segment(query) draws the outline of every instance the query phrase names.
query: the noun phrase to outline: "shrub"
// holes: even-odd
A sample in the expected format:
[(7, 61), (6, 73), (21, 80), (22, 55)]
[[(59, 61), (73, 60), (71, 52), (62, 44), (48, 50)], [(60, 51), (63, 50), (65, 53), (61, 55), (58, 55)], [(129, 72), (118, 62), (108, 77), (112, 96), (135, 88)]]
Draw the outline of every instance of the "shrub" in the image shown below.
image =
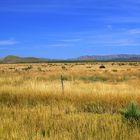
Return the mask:
[(126, 119), (135, 120), (140, 120), (140, 109), (138, 109), (138, 106), (133, 102), (131, 102), (126, 109), (122, 110), (121, 109), (121, 113)]
[(83, 77), (84, 76), (80, 77), (79, 76), (79, 80), (87, 81), (91, 82), (95, 82), (102, 81), (102, 82), (107, 81), (107, 78), (106, 77), (98, 76), (89, 76)]
[(21, 69), (27, 71), (33, 68), (31, 67), (33, 66), (27, 66), (29, 67), (27, 67)]
[(87, 66), (86, 68), (93, 68), (91, 66)]
[(68, 69), (64, 66), (60, 67), (64, 70), (66, 70)]
[(103, 69), (107, 68), (103, 65), (102, 65), (98, 68)]
[(38, 71), (42, 71), (43, 70), (39, 67), (38, 66)]
[(44, 129), (43, 130), (42, 128), (41, 133), (44, 138), (46, 135), (46, 133)]
[(115, 69), (112, 70), (113, 72), (117, 72), (117, 70)]

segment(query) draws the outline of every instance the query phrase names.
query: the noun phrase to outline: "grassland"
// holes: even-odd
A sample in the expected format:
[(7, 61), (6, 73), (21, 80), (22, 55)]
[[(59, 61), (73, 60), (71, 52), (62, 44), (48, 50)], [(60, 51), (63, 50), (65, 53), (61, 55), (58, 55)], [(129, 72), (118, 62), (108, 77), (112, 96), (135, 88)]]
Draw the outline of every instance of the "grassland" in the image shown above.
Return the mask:
[[(132, 101), (136, 102), (140, 106), (140, 62), (96, 62), (80, 63), (65, 63), (19, 64), (1, 64), (0, 67), (0, 139), (3, 140), (140, 140), (140, 122), (136, 121), (132, 122), (123, 118), (120, 112), (121, 109), (126, 107)], [(62, 74), (64, 78), (64, 95), (62, 92), (60, 77)], [(107, 68), (103, 69), (99, 68), (102, 63)]]

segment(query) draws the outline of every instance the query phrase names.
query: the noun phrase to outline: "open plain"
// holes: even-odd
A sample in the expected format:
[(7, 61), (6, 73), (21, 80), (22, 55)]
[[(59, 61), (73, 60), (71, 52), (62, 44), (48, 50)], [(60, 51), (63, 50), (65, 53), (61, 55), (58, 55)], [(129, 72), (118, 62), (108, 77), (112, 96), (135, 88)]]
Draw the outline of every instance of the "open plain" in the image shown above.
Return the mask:
[[(0, 67), (0, 139), (3, 140), (140, 140), (140, 125), (139, 121), (132, 122), (124, 118), (122, 114), (120, 113), (122, 109), (126, 108), (130, 102), (135, 102), (139, 107), (140, 103), (140, 62), (83, 62), (69, 63), (65, 62), (63, 63), (54, 63), (22, 64), (1, 64)], [(61, 75), (63, 76), (64, 92), (62, 90)]]

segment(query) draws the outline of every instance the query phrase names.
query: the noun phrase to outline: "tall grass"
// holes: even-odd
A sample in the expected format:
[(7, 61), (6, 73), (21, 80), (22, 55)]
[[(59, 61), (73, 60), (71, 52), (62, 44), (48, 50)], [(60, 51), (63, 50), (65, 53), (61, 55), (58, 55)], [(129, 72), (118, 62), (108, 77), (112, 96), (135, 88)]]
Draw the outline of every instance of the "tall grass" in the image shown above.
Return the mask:
[[(11, 65), (21, 72), (19, 73), (7, 68), (12, 66), (10, 65), (2, 65), (1, 69), (5, 71), (4, 75), (0, 75), (0, 139), (4, 140), (14, 140), (18, 139), (23, 140), (61, 140), (59, 139), (68, 140), (139, 140), (140, 134), (139, 120), (134, 120), (133, 124), (128, 121), (130, 120), (125, 120), (120, 113), (120, 109), (125, 108), (132, 101), (137, 102), (138, 107), (140, 104), (140, 91), (139, 82), (140, 84), (139, 75), (139, 67), (135, 68), (131, 67), (131, 71), (126, 71), (126, 68), (130, 67), (130, 65), (121, 66), (121, 69), (118, 65), (114, 68), (118, 71), (113, 74), (110, 64), (106, 64), (108, 72), (98, 69), (100, 64), (92, 65), (88, 71), (85, 65), (75, 65), (71, 68), (70, 64), (65, 65), (67, 71), (62, 71), (62, 65), (58, 64), (49, 66), (40, 64), (32, 65), (32, 69), (28, 71), (22, 71), (21, 68), (29, 66), (26, 64), (28, 66), (23, 65)], [(65, 75), (64, 84), (64, 95), (62, 95), (62, 91), (60, 78), (60, 74)], [(108, 80), (103, 81), (101, 77), (106, 77)], [(95, 67), (96, 71), (91, 71), (92, 67)], [(95, 76), (100, 78), (95, 79), (90, 78)], [(125, 76), (125, 80), (119, 81), (117, 79), (123, 79)], [(38, 70), (39, 66), (44, 72)], [(129, 78), (126, 78), (127, 74), (130, 74)]]

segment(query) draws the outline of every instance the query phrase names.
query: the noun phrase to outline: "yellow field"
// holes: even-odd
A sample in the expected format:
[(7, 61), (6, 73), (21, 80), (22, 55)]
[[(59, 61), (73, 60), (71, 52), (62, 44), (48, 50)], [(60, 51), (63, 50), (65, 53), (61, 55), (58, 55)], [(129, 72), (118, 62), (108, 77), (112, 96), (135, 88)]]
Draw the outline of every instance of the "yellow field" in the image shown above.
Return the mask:
[[(40, 64), (6, 64), (0, 65), (0, 140), (140, 140), (140, 125), (137, 121), (132, 123), (128, 120), (124, 119), (120, 112), (120, 110), (126, 107), (132, 101), (140, 105), (140, 63), (132, 62), (108, 62), (104, 63), (98, 62), (92, 63), (68, 63), (62, 64), (58, 63)], [(60, 76), (63, 75), (64, 81), (64, 94), (62, 94), (62, 90)], [(103, 69), (99, 68), (102, 63), (107, 68)]]

